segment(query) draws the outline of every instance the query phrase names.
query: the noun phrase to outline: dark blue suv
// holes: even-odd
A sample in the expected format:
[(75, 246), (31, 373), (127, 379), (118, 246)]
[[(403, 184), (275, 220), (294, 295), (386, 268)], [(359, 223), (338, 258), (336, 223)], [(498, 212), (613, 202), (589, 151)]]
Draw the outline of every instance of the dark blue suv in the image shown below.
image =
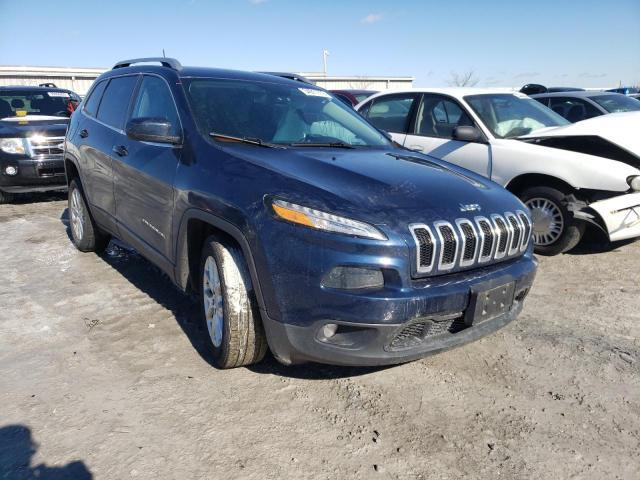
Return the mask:
[(307, 361), (352, 365), (376, 365), (406, 362), (474, 340), (502, 327), (518, 315), (537, 271), (530, 240), (532, 223), (528, 211), (518, 199), (494, 183), (448, 163), (400, 148), (345, 104), (320, 87), (266, 74), (184, 67), (172, 58), (125, 60), (97, 79), (79, 110), (72, 117), (66, 139), (65, 165), (69, 188), (69, 211), (72, 240), (81, 251), (101, 251), (112, 236), (125, 240), (166, 273), (182, 291), (198, 291), (217, 366), (227, 368), (260, 361), (268, 348), (285, 365)]

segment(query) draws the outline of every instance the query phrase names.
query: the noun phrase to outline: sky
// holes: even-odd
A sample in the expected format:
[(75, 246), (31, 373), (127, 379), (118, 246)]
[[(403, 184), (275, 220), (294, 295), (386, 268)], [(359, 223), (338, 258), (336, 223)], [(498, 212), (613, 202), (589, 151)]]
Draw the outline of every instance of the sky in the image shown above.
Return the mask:
[(350, 0), (153, 0), (0, 0), (0, 65), (107, 67), (122, 59), (162, 55), (162, 50), (183, 64), (249, 70), (322, 72), (322, 51), (328, 50), (328, 75), (415, 76), (415, 86), (447, 86), (454, 75), (472, 71), (479, 87), (514, 87), (529, 83), (541, 83), (548, 86), (605, 87), (640, 83), (640, 0), (544, 0), (512, 1)]

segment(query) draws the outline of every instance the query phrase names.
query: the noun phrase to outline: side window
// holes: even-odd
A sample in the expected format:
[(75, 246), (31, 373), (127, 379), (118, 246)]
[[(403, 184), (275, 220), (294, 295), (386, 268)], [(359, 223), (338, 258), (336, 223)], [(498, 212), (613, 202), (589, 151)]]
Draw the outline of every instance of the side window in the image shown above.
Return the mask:
[(84, 111), (91, 116), (95, 116), (97, 112), (98, 106), (102, 97), (102, 95), (107, 84), (107, 80), (103, 80), (96, 85), (87, 99), (84, 106)]
[(168, 120), (173, 126), (173, 130), (170, 134), (175, 135), (179, 133), (179, 120), (174, 101), (167, 85), (161, 78), (153, 76), (145, 75), (143, 79), (131, 113), (131, 119), (142, 118), (158, 118)]
[(453, 100), (439, 95), (425, 94), (418, 109), (415, 131), (417, 135), (440, 138), (452, 138), (453, 130), (458, 126), (473, 126), (474, 122), (464, 110)]
[(127, 76), (114, 78), (110, 80), (106, 88), (98, 109), (97, 118), (106, 124), (118, 129), (122, 129), (129, 106), (132, 93), (139, 77), (138, 76)]
[(550, 97), (550, 108), (554, 111), (562, 116), (572, 123), (589, 118), (601, 115), (598, 109), (582, 99), (567, 97)]
[(370, 122), (378, 128), (389, 132), (398, 133), (406, 133), (408, 128), (412, 106), (415, 99), (415, 94), (395, 94), (374, 99), (370, 105), (366, 113), (362, 112)]

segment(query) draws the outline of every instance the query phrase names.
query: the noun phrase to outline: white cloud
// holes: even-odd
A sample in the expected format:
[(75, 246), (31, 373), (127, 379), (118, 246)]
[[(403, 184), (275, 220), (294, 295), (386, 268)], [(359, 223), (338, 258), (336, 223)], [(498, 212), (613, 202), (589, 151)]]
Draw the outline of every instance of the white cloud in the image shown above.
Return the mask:
[(378, 22), (382, 20), (383, 16), (381, 13), (371, 13), (362, 19), (361, 18), (361, 23), (366, 24), (372, 24)]

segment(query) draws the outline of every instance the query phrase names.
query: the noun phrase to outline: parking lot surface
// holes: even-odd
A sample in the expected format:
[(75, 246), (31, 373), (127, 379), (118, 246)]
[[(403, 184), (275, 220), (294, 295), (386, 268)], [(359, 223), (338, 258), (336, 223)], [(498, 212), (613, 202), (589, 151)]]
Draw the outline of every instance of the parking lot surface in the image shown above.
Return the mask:
[(520, 318), (495, 335), (458, 349), (404, 365), (379, 369), (340, 368), (318, 365), (283, 367), (270, 357), (259, 365), (220, 372), (209, 364), (205, 327), (199, 324), (197, 303), (178, 292), (158, 270), (124, 245), (113, 244), (103, 256), (79, 253), (68, 239), (66, 201), (63, 197), (37, 196), (0, 209), (0, 478), (19, 479), (65, 473), (67, 478), (242, 479), (367, 479), (524, 478), (637, 479), (640, 465), (640, 242), (612, 246), (582, 245), (573, 253), (541, 260), (538, 277)]

